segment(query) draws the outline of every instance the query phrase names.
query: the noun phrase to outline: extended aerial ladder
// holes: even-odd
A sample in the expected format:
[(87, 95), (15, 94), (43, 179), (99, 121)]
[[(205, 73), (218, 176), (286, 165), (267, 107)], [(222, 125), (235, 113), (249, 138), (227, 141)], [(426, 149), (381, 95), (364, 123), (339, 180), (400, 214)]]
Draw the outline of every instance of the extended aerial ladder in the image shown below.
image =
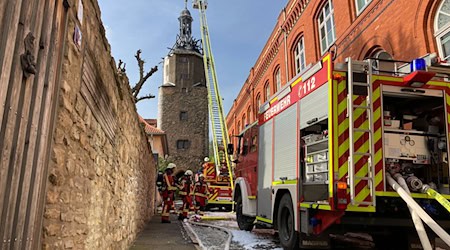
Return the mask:
[(214, 56), (212, 52), (206, 15), (207, 1), (205, 0), (193, 0), (193, 8), (199, 10), (200, 16), (200, 23), (203, 52), (203, 59), (208, 92), (208, 106), (212, 132), (212, 136), (214, 159), (217, 176), (226, 168), (229, 176), (229, 182), (231, 189), (234, 187), (232, 170), (229, 155), (227, 151), (227, 146), (229, 141), (227, 128), (225, 122), (221, 95), (220, 94), (218, 81), (215, 68)]

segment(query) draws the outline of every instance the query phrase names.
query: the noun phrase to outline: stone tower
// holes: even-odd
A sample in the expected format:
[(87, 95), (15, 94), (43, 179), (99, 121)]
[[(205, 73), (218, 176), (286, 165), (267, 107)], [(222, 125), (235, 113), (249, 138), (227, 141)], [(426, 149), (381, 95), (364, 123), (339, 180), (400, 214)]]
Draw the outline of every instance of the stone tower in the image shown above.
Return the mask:
[(159, 88), (158, 115), (158, 127), (167, 133), (169, 148), (169, 156), (168, 160), (175, 163), (178, 167), (176, 172), (187, 169), (196, 170), (201, 166), (203, 158), (208, 155), (208, 146), (209, 130), (208, 119), (208, 100), (205, 75), (202, 55), (200, 51), (199, 41), (192, 37), (192, 23), (193, 19), (186, 6), (178, 18), (180, 25), (180, 29), (175, 44), (169, 53), (164, 59), (163, 79), (163, 83)]

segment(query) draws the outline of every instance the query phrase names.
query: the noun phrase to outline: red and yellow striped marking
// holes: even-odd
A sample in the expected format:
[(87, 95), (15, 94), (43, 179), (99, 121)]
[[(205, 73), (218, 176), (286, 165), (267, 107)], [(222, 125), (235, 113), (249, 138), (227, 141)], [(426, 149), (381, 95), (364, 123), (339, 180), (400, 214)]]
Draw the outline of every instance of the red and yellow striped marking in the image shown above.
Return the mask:
[[(349, 140), (349, 120), (347, 116), (347, 82), (341, 78), (339, 81), (335, 81), (335, 91), (337, 108), (334, 112), (337, 114), (334, 120), (338, 124), (334, 128), (335, 133), (334, 137), (337, 142), (337, 159), (333, 162), (338, 166), (338, 170), (335, 174), (338, 180), (346, 182), (348, 174)], [(374, 135), (374, 154), (373, 165), (375, 169), (375, 186), (383, 188), (383, 173), (382, 150), (382, 126), (381, 89), (379, 83), (374, 83), (372, 97), (373, 101)], [(368, 181), (355, 179), (355, 202), (370, 201), (373, 199), (370, 195), (370, 187)], [(369, 152), (369, 137), (367, 133), (359, 132), (354, 132), (354, 148), (355, 152), (360, 152), (364, 153)], [(354, 156), (355, 166), (355, 177), (368, 177), (368, 156)], [(369, 129), (369, 124), (366, 111), (362, 109), (355, 109), (353, 118), (354, 128)], [(358, 211), (374, 211), (374, 208), (366, 205), (356, 205), (354, 206), (349, 206), (349, 210)], [(353, 96), (354, 105), (367, 105), (365, 96)]]
[(209, 164), (204, 168), (203, 172), (204, 171), (203, 173), (205, 177), (205, 181), (215, 181), (216, 179), (216, 170), (214, 164)]
[(223, 186), (209, 186), (210, 194), (208, 198), (208, 202), (214, 204), (212, 203), (228, 204), (232, 204), (232, 191), (231, 187)]

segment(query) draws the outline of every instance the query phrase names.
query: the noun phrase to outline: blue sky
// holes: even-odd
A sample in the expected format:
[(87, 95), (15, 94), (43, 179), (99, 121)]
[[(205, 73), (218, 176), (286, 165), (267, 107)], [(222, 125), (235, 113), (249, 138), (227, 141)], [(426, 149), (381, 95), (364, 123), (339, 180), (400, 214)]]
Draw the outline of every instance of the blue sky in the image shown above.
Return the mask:
[[(140, 101), (137, 105), (138, 113), (145, 118), (157, 118), (157, 104), (158, 88), (162, 83), (162, 59), (168, 52), (168, 48), (173, 46), (179, 28), (178, 17), (184, 6), (184, 0), (139, 0), (121, 1), (99, 0), (103, 22), (106, 29), (107, 36), (116, 62), (120, 59), (126, 63), (127, 74), (132, 85), (138, 80), (139, 71), (134, 55), (137, 49), (142, 49), (142, 57), (146, 62), (145, 68), (148, 72), (152, 66), (158, 65), (158, 70), (147, 82), (139, 95), (153, 94), (157, 97), (153, 99)], [(208, 0), (207, 16), (210, 33), (211, 44), (216, 64), (216, 68), (221, 94), (224, 99), (224, 111), (227, 113), (255, 63), (273, 29), (280, 12), (289, 0)], [(200, 39), (199, 12), (191, 7), (192, 1), (188, 0), (188, 7), (194, 19), (193, 26), (193, 34), (196, 39)]]

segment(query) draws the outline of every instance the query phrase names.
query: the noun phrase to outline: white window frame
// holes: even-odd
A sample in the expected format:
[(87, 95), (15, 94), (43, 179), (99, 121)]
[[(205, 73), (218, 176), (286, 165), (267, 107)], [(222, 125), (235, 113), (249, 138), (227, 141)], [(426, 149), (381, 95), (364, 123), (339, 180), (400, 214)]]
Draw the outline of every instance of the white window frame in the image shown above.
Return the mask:
[(364, 5), (362, 6), (358, 6), (358, 0), (355, 0), (355, 5), (357, 13), (357, 16), (359, 16), (367, 7), (372, 1), (373, 0), (362, 0), (364, 1)]
[[(334, 17), (334, 11), (333, 6), (331, 0), (327, 0), (324, 6), (322, 7), (321, 12), (317, 20), (318, 21), (319, 33), (319, 41), (321, 49), (321, 54), (323, 55), (331, 46), (336, 40), (336, 35)], [(328, 34), (325, 34), (326, 44), (325, 49), (322, 45), (322, 41), (323, 39), (321, 29), (324, 28), (326, 33), (326, 24), (328, 20), (330, 20), (331, 19), (332, 28), (331, 26), (332, 37), (332, 41), (328, 41)], [(328, 5), (330, 9), (330, 11), (327, 16), (325, 12), (325, 7)], [(320, 17), (323, 16), (323, 19), (321, 23), (320, 21)]]
[[(445, 58), (444, 53), (444, 52), (442, 48), (441, 38), (446, 35), (450, 33), (450, 22), (439, 29), (438, 26), (438, 18), (441, 13), (443, 13), (441, 10), (445, 2), (450, 2), (450, 0), (443, 0), (440, 4), (437, 12), (434, 18), (435, 18), (434, 28), (435, 32), (434, 36), (435, 36), (438, 47), (439, 56), (444, 60), (450, 60), (450, 52)], [(450, 13), (446, 13), (449, 14), (450, 14)]]
[(281, 88), (281, 72), (280, 67), (278, 67), (275, 73), (275, 88), (276, 86), (275, 92), (279, 91)]
[(304, 37), (302, 36), (298, 41), (294, 50), (294, 60), (295, 70), (295, 74), (297, 74), (304, 70), (306, 67), (305, 47), (304, 41)]

